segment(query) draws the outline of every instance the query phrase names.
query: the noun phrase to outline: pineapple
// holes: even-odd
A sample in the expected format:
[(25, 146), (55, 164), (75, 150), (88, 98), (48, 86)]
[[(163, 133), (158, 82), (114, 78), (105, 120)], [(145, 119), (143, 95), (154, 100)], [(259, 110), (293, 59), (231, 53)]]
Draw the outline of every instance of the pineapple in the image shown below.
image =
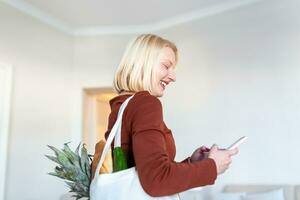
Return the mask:
[[(84, 197), (89, 199), (89, 188), (91, 180), (91, 156), (87, 154), (87, 150), (83, 143), (81, 150), (80, 149), (81, 144), (79, 144), (75, 151), (75, 152), (70, 149), (67, 142), (65, 143), (63, 148), (64, 149), (60, 150), (52, 146), (48, 145), (49, 148), (55, 152), (55, 156), (44, 155), (49, 159), (53, 161), (58, 164), (54, 169), (54, 171), (47, 174), (58, 177), (64, 180), (67, 185), (72, 193), (76, 200), (80, 199)], [(79, 155), (79, 149), (81, 153)]]

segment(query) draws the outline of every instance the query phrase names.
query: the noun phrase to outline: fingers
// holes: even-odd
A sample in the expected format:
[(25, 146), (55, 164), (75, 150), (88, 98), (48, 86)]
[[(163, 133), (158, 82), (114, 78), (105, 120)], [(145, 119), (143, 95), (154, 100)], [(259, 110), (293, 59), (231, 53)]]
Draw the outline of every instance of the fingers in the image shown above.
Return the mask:
[(228, 150), (229, 155), (232, 156), (237, 154), (238, 152), (238, 148), (235, 148), (231, 150)]
[(206, 148), (205, 146), (201, 146), (200, 148), (203, 152)]
[(227, 163), (225, 163), (229, 166), (232, 162), (232, 159), (230, 157), (227, 159)]
[(214, 146), (213, 144), (209, 153), (208, 158), (212, 158), (216, 162), (218, 174), (224, 173), (230, 166), (232, 162), (232, 156), (237, 154), (238, 153), (238, 149), (236, 148), (231, 150), (223, 149), (223, 150), (219, 148), (215, 143)]
[(205, 146), (201, 146), (200, 148), (202, 152), (207, 152), (211, 150), (209, 148)]
[(218, 146), (219, 145), (213, 144), (211, 148), (210, 147), (210, 151), (215, 151), (219, 149)]

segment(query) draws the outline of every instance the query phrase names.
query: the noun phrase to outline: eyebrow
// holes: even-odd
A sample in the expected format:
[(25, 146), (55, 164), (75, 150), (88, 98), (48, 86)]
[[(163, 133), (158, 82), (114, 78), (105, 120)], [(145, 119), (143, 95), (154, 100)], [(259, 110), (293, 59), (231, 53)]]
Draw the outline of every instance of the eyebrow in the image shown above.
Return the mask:
[(172, 67), (173, 65), (173, 64), (170, 60), (166, 60), (163, 62), (167, 61), (170, 65), (171, 64)]

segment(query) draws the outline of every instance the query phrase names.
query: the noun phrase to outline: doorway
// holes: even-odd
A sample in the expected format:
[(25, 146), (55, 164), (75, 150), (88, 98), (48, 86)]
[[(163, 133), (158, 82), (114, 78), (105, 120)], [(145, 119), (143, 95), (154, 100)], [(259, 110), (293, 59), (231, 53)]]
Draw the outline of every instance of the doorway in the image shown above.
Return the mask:
[(83, 131), (83, 141), (86, 145), (88, 152), (94, 153), (95, 144), (102, 139), (104, 139), (104, 135), (108, 125), (108, 118), (111, 111), (109, 101), (117, 95), (112, 88), (84, 88), (83, 103), (83, 127), (82, 125)]

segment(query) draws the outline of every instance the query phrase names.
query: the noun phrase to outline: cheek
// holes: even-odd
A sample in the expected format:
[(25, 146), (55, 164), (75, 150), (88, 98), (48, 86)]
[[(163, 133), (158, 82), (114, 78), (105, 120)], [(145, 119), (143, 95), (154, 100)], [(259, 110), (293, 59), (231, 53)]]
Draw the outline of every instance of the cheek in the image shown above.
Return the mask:
[(159, 85), (161, 80), (166, 78), (167, 77), (169, 72), (168, 71), (164, 66), (158, 66), (157, 70), (155, 71), (155, 75), (156, 83), (154, 84), (157, 84), (158, 83)]
[(164, 69), (161, 69), (159, 72), (159, 76), (160, 80), (164, 78), (168, 75), (168, 70)]
[(162, 70), (158, 70), (156, 73), (156, 80), (159, 81), (166, 75), (166, 74), (167, 73)]

